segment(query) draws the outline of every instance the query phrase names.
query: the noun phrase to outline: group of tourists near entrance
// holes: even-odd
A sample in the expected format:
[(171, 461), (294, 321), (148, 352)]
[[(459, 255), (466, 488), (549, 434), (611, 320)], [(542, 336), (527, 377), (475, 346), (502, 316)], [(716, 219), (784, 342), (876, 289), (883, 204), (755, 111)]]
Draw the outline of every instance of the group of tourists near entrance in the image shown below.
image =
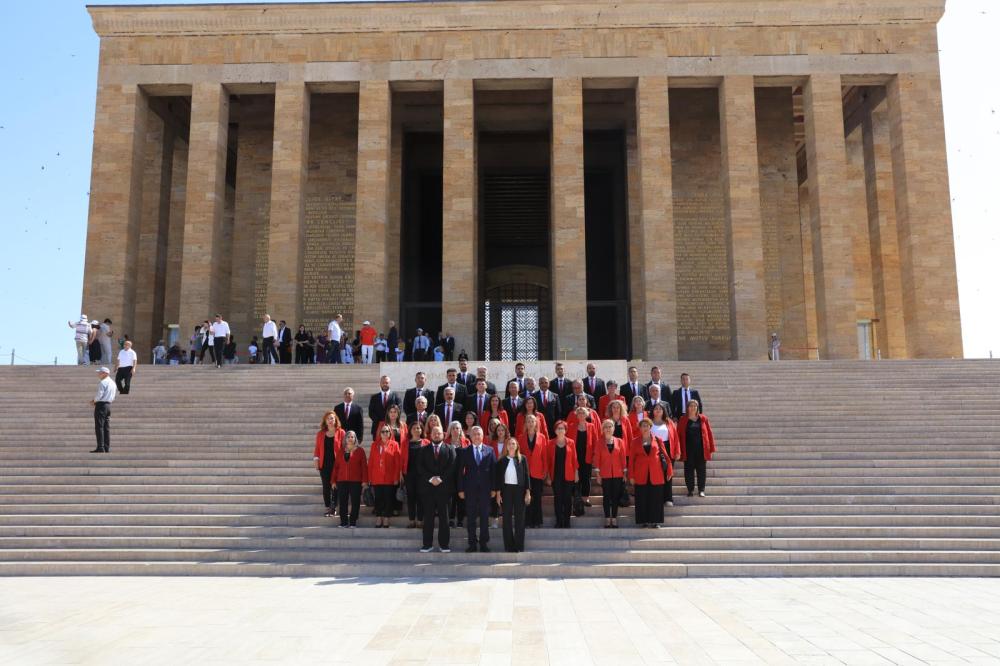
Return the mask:
[[(526, 529), (544, 526), (542, 499), (548, 486), (553, 498), (554, 528), (570, 528), (571, 518), (586, 515), (595, 483), (600, 489), (605, 529), (619, 528), (619, 507), (634, 505), (635, 526), (656, 529), (664, 520), (664, 506), (673, 506), (674, 463), (682, 462), (687, 496), (705, 497), (706, 467), (717, 447), (701, 396), (686, 372), (680, 375), (680, 386), (672, 391), (655, 365), (648, 380), (640, 380), (637, 367), (629, 367), (625, 382), (598, 378), (596, 364), (588, 364), (583, 378), (567, 379), (562, 362), (555, 364), (553, 377), (529, 377), (519, 362), (501, 394), (482, 365), (472, 374), (465, 359), (446, 371), (446, 382), (432, 390), (424, 372), (416, 372), (413, 385), (400, 397), (385, 374), (365, 407), (355, 403), (353, 387), (343, 389), (343, 401), (322, 415), (312, 457), (321, 477), (326, 516), (339, 518), (341, 528), (356, 528), (362, 504), (373, 508), (376, 528), (389, 528), (392, 517), (406, 512), (409, 527), (422, 529), (421, 553), (433, 551), (435, 528), (440, 552), (450, 553), (450, 528), (466, 528), (469, 552), (490, 552), (490, 527), (501, 528), (506, 552), (524, 551)], [(372, 427), (365, 432), (365, 413)]]

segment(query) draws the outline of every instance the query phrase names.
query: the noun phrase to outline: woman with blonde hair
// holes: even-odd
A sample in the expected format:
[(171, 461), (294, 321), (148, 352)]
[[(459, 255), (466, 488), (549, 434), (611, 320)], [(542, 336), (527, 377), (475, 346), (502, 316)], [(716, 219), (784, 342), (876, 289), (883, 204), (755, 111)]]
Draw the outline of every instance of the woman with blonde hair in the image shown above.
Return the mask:
[(403, 480), (402, 456), (398, 443), (393, 439), (391, 427), (383, 424), (378, 430), (375, 441), (371, 444), (368, 465), (368, 478), (374, 490), (376, 523), (375, 527), (388, 528), (393, 509), (396, 488)]
[(326, 508), (325, 517), (331, 517), (335, 514), (336, 506), (336, 500), (333, 490), (333, 473), (336, 457), (341, 447), (344, 433), (336, 413), (332, 410), (327, 410), (324, 414), (320, 424), (320, 428), (315, 436), (313, 460), (320, 474), (324, 503)]
[(606, 523), (604, 528), (618, 528), (617, 522), (619, 503), (624, 487), (624, 479), (627, 472), (627, 455), (625, 445), (621, 438), (615, 436), (615, 422), (607, 418), (602, 424), (602, 434), (595, 448), (593, 455), (593, 468), (597, 483), (602, 486), (603, 506)]
[(337, 453), (334, 471), (335, 486), (338, 496), (341, 527), (356, 527), (360, 509), (362, 492), (368, 481), (368, 465), (365, 452), (361, 446), (354, 431), (346, 431), (341, 451)]
[(638, 435), (632, 440), (629, 467), (629, 476), (635, 492), (635, 512), (634, 516), (636, 527), (657, 528), (663, 521), (663, 491), (665, 483), (672, 475), (672, 466), (664, 442), (652, 432), (653, 421), (646, 417), (640, 422)]
[(530, 528), (538, 528), (543, 526), (543, 519), (541, 503), (548, 466), (547, 464), (548, 438), (539, 429), (539, 419), (533, 414), (527, 414), (524, 419), (524, 429), (517, 437), (519, 449), (527, 459), (530, 478), (530, 486), (532, 494), (536, 501), (528, 507), (526, 518), (526, 525)]
[(520, 552), (524, 550), (525, 532), (525, 517), (526, 507), (531, 505), (532, 497), (529, 485), (530, 472), (527, 458), (521, 454), (518, 440), (510, 436), (505, 443), (504, 454), (499, 460), (495, 468), (496, 472), (495, 486), (498, 491), (497, 497), (502, 509), (504, 545), (506, 552)]
[[(458, 421), (452, 421), (449, 425), (444, 442), (450, 444), (455, 447), (457, 456), (462, 455), (461, 450), (467, 448), (470, 443), (460, 422)], [(466, 505), (465, 500), (458, 495), (457, 485), (450, 504), (449, 515), (449, 526), (464, 527), (464, 522), (466, 515)]]

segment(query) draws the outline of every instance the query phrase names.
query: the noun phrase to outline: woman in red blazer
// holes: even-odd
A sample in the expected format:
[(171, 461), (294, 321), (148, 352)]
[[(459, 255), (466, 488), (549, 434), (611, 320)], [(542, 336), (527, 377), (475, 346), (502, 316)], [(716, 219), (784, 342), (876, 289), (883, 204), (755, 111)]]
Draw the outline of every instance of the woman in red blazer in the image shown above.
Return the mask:
[(665, 483), (672, 475), (672, 467), (666, 447), (660, 438), (652, 434), (652, 420), (646, 418), (640, 421), (639, 432), (631, 442), (630, 464), (629, 468), (631, 481), (635, 492), (635, 522), (637, 526), (649, 528), (658, 527), (663, 521), (663, 492)]
[(618, 383), (614, 380), (608, 380), (606, 383), (606, 387), (607, 393), (598, 399), (598, 414), (607, 415), (607, 406), (611, 401), (618, 400), (624, 400), (624, 398), (618, 391)]
[[(651, 432), (663, 442), (668, 452), (668, 458), (672, 462), (680, 459), (680, 447), (677, 429), (666, 408), (662, 402), (653, 406), (649, 417), (652, 423)], [(672, 478), (668, 478), (664, 487), (664, 500), (667, 507), (673, 507)]]
[(619, 438), (626, 442), (630, 443), (637, 432), (633, 430), (633, 424), (629, 417), (624, 400), (615, 400), (608, 403), (604, 417), (611, 420), (614, 424), (614, 436)]
[(627, 456), (626, 447), (621, 438), (615, 437), (615, 423), (610, 419), (606, 419), (602, 425), (602, 435), (595, 446), (593, 457), (594, 472), (598, 483), (602, 485), (604, 514), (606, 521), (605, 528), (618, 528), (617, 521), (619, 503), (624, 487), (624, 481), (627, 471)]
[(371, 444), (368, 465), (368, 477), (374, 491), (375, 503), (376, 527), (388, 528), (395, 498), (395, 491), (399, 483), (403, 482), (402, 465), (402, 456), (398, 443), (392, 439), (392, 429), (387, 425), (383, 425), (376, 431), (377, 439)]
[(540, 432), (540, 419), (531, 413), (524, 418), (524, 431), (517, 437), (520, 451), (527, 459), (530, 479), (529, 484), (533, 501), (527, 506), (526, 517), (526, 526), (530, 528), (542, 527), (543, 521), (541, 504), (544, 488), (544, 481), (548, 471), (547, 456), (548, 441), (546, 436)]
[(524, 399), (516, 419), (515, 435), (519, 435), (524, 432), (524, 422), (527, 415), (535, 415), (538, 421), (538, 431), (548, 439), (550, 438), (549, 430), (544, 415), (538, 411), (536, 398), (529, 396)]
[(316, 433), (313, 460), (320, 473), (324, 503), (326, 508), (325, 517), (333, 517), (337, 503), (333, 487), (333, 472), (336, 455), (342, 444), (344, 432), (334, 411), (329, 410), (324, 413), (320, 426), (320, 430)]
[(356, 527), (360, 506), (363, 487), (368, 484), (368, 466), (364, 449), (360, 447), (355, 431), (346, 431), (341, 449), (336, 455), (336, 461), (334, 469), (334, 477), (338, 496), (341, 527)]
[(637, 395), (632, 398), (630, 405), (629, 419), (633, 429), (633, 432), (638, 432), (639, 424), (640, 421), (647, 416), (645, 412), (645, 401), (641, 396)]
[(684, 463), (684, 475), (689, 497), (693, 496), (696, 476), (699, 497), (705, 497), (707, 464), (716, 450), (716, 445), (710, 424), (706, 415), (699, 413), (700, 406), (697, 400), (690, 400), (687, 406), (687, 412), (680, 420), (677, 427), (680, 449), (680, 458)]
[(594, 448), (600, 437), (600, 430), (596, 415), (592, 410), (581, 406), (570, 413), (567, 419), (567, 435), (575, 444), (577, 459), (579, 467), (580, 489), (585, 506), (591, 506), (591, 477)]
[(380, 431), (382, 425), (389, 425), (391, 432), (391, 437), (399, 446), (402, 456), (402, 470), (404, 475), (408, 468), (408, 444), (409, 440), (408, 427), (403, 419), (400, 407), (396, 404), (391, 404), (386, 413), (385, 420), (379, 423), (376, 429), (376, 432)]
[(556, 437), (549, 442), (548, 453), (548, 470), (549, 484), (553, 487), (553, 492), (556, 520), (555, 528), (569, 528), (572, 503), (572, 486), (579, 481), (578, 465), (575, 444), (567, 438), (567, 425), (565, 421), (559, 420), (552, 426)]
[(496, 394), (492, 394), (488, 400), (487, 407), (484, 411), (483, 415), (483, 419), (487, 424), (492, 419), (497, 419), (509, 428), (509, 418), (506, 411), (503, 407), (501, 397)]

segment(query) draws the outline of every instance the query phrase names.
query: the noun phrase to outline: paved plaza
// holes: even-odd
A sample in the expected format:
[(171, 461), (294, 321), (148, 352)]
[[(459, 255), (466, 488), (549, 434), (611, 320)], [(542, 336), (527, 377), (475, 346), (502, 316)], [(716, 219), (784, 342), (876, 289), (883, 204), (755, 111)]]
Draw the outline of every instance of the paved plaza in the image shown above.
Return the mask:
[(260, 663), (363, 664), (602, 664), (825, 663), (836, 664), (1000, 663), (1000, 581), (979, 579), (753, 579), (629, 580), (625, 579), (525, 580), (210, 578), (24, 578), (0, 579), (0, 664), (256, 664)]

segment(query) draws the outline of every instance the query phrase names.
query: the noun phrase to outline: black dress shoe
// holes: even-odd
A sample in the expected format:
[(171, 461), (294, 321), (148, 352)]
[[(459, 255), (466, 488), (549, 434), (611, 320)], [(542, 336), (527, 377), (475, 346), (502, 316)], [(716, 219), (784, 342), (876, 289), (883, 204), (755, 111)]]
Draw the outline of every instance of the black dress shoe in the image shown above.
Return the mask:
[(468, 553), (472, 553), (477, 552), (478, 549), (476, 545), (471, 545), (467, 547), (466, 552)]
[(482, 545), (478, 548), (480, 552), (485, 553), (491, 552), (489, 547), (486, 545)]
[(98, 448), (99, 449), (96, 449), (89, 452), (91, 453), (103, 453), (103, 450)]

